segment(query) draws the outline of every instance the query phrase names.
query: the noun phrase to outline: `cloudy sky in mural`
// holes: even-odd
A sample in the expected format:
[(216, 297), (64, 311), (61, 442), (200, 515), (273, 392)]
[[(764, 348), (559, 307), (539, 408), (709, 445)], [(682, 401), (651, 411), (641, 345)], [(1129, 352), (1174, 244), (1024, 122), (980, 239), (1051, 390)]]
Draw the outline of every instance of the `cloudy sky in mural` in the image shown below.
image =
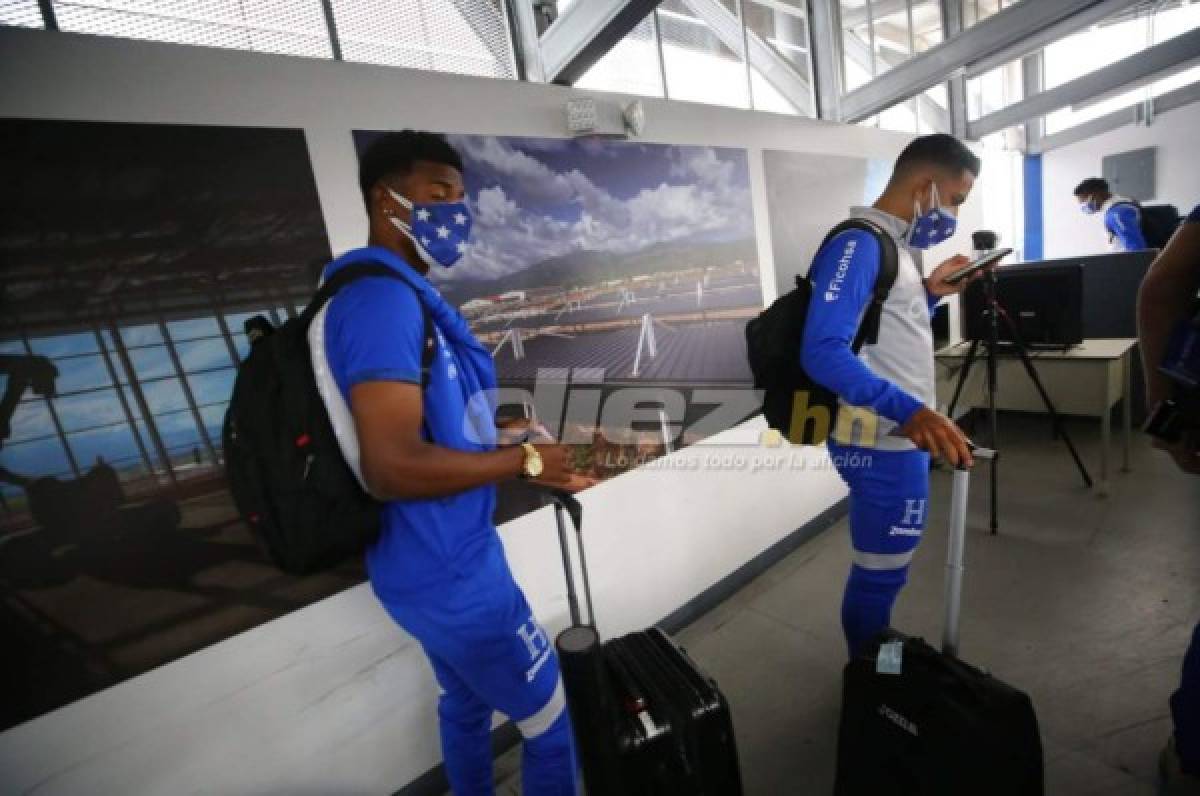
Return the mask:
[(454, 135), (451, 139), (465, 159), (467, 189), (476, 217), (472, 249), (467, 259), (449, 273), (450, 278), (488, 279), (504, 276), (552, 258), (583, 250), (628, 254), (657, 244), (712, 242), (747, 239), (753, 235), (752, 211), (745, 152), (741, 150), (642, 144), (609, 141), (505, 138)]

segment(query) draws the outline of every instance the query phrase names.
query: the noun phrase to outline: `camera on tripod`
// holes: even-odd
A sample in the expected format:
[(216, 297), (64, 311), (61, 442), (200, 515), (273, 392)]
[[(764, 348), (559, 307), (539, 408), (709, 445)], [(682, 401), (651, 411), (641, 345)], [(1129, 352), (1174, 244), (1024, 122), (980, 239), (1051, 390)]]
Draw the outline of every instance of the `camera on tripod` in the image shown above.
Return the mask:
[(1159, 403), (1153, 410), (1144, 427), (1148, 434), (1170, 444), (1178, 444), (1187, 435), (1200, 433), (1200, 302), (1197, 302), (1190, 317), (1181, 322), (1170, 339), (1166, 355), (1158, 370), (1172, 380), (1175, 396)]

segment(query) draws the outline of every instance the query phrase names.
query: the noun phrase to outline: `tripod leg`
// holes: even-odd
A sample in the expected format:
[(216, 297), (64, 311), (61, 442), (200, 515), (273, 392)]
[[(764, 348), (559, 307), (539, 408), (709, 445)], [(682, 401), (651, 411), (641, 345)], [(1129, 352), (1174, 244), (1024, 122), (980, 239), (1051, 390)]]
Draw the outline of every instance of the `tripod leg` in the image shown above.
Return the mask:
[[(999, 450), (998, 429), (998, 413), (996, 405), (996, 398), (998, 386), (998, 360), (995, 343), (988, 346), (987, 358), (989, 436), (989, 445), (994, 450)], [(998, 532), (998, 455), (990, 460), (990, 533), (995, 536)]]
[(954, 412), (963, 390), (976, 356), (979, 344), (979, 340), (973, 340), (971, 344), (959, 374), (953, 396), (947, 408), (947, 416), (953, 418)]
[(1016, 344), (1015, 346), (1025, 370), (1039, 394), (1047, 410), (1056, 433), (1061, 436), (1069, 451), (1085, 484), (1089, 488), (1093, 486), (1093, 481), (1089, 473), (1072, 441), (1039, 377), (1032, 361), (1014, 325), (1006, 314), (1002, 314), (1004, 319)]

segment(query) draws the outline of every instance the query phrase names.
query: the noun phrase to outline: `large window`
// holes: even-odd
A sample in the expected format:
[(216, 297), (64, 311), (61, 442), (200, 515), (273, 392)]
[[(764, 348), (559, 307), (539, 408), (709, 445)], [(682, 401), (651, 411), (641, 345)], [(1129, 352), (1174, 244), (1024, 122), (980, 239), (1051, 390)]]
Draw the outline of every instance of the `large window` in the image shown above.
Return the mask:
[[(319, 58), (333, 58), (334, 44), (323, 0), (47, 0), (62, 31)], [(341, 53), (345, 60), (491, 77), (514, 78), (516, 73), (504, 0), (330, 0)], [(0, 25), (44, 27), (38, 0), (0, 0)]]
[[(1044, 78), (1047, 89), (1062, 85), (1150, 47), (1200, 27), (1200, 3), (1166, 5), (1154, 13), (1123, 13), (1095, 27), (1065, 38), (1046, 47), (1044, 51)], [(1200, 66), (1195, 66), (1161, 78), (1151, 83), (1050, 114), (1046, 119), (1046, 132), (1055, 133), (1193, 83), (1200, 79)]]
[[(53, 396), (42, 396), (27, 388), (12, 417), (11, 432), (0, 453), (0, 465), (16, 479), (48, 477), (66, 479), (79, 477), (101, 461), (114, 468), (130, 490), (161, 485), (169, 476), (178, 480), (211, 473), (220, 465), (221, 430), (238, 363), (249, 350), (243, 330), (244, 321), (258, 314), (281, 320), (288, 316), (285, 306), (260, 310), (130, 325), (0, 342), (0, 355), (33, 359), (46, 357), (56, 370)], [(10, 512), (24, 501), (23, 491), (11, 477), (0, 481), (0, 492)], [(0, 374), (1, 391), (12, 375)]]
[[(807, 17), (802, 0), (666, 0), (576, 82), (579, 87), (791, 114), (815, 115)], [(565, 0), (559, 6), (562, 12), (580, 0)]]
[[(940, 6), (937, 0), (841, 0), (843, 59), (843, 82), (847, 91), (856, 89), (942, 41), (943, 31)], [(949, 131), (948, 99), (945, 85), (939, 85), (919, 96), (899, 103), (864, 122), (869, 125), (910, 133)]]

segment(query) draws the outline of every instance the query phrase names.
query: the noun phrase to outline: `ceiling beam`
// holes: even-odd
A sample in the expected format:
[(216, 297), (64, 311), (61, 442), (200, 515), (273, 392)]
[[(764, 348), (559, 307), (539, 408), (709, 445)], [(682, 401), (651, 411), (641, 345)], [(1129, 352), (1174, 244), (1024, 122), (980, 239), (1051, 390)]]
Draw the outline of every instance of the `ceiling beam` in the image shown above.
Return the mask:
[(754, 32), (746, 29), (744, 43), (742, 22), (718, 0), (682, 0), (683, 4), (706, 24), (728, 49), (744, 57), (744, 48), (749, 50), (749, 63), (756, 70), (783, 96), (803, 114), (812, 116), (814, 108), (811, 85), (807, 79), (790, 61)]
[[(1068, 146), (1129, 125), (1145, 121), (1146, 103), (1136, 103), (1125, 108), (1057, 133), (1043, 136), (1039, 146), (1033, 153), (1042, 153)], [(1154, 117), (1172, 110), (1179, 109), (1200, 101), (1200, 83), (1195, 83), (1164, 94), (1150, 100)]]
[(1047, 26), (1055, 24), (1097, 4), (1100, 0), (1038, 0), (1018, 4), (1005, 9), (931, 48), (907, 60), (903, 64), (844, 96), (841, 105), (844, 121), (858, 122), (946, 80), (970, 64), (1011, 46)]
[[(938, 130), (951, 131), (951, 119), (949, 111), (935, 102), (922, 92), (915, 97), (922, 115), (933, 120), (933, 126)], [(869, 45), (855, 34), (847, 32), (843, 40), (845, 54), (869, 72), (871, 65)], [(877, 54), (878, 59), (892, 69), (905, 61), (904, 55), (883, 50)]]
[(543, 65), (547, 81), (567, 85), (573, 84), (659, 5), (662, 0), (580, 0), (571, 5), (542, 35), (540, 40)]
[(1132, 89), (1158, 78), (1180, 70), (1200, 61), (1200, 28), (1148, 48), (1077, 79), (1040, 93), (981, 118), (968, 124), (968, 137), (975, 140), (987, 135), (1118, 89)]
[(978, 59), (967, 65), (965, 72), (966, 78), (974, 78), (1041, 49), (1074, 33), (1097, 24), (1130, 7), (1130, 0), (1105, 0), (1089, 8), (1080, 11), (1054, 24), (1037, 31), (986, 57)]

